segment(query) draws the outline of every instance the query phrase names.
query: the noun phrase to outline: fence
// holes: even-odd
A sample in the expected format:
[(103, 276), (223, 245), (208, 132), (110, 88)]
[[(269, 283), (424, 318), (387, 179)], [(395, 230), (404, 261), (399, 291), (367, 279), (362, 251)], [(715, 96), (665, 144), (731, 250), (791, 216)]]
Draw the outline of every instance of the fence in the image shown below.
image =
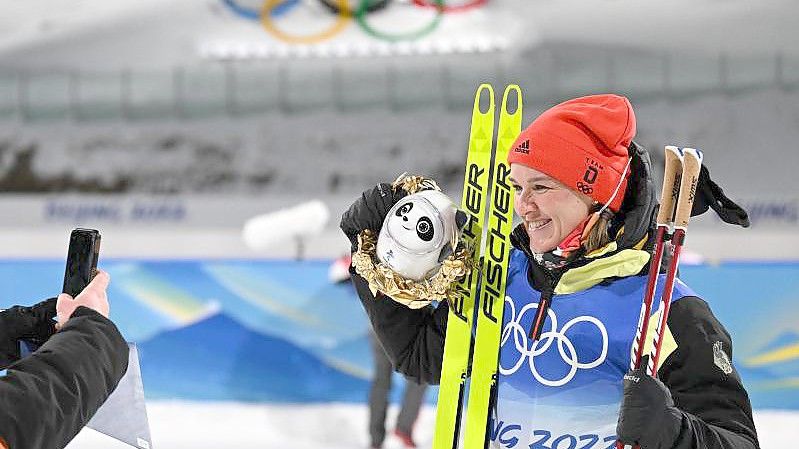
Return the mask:
[(330, 58), (247, 61), (229, 60), (151, 71), (123, 69), (117, 72), (60, 69), (29, 71), (0, 66), (0, 120), (40, 121), (45, 120), (93, 121), (106, 119), (129, 120), (190, 119), (275, 112), (295, 113), (322, 108), (345, 111), (379, 108), (394, 110), (409, 110), (434, 107), (453, 109), (468, 107), (476, 85), (481, 81), (515, 82), (525, 86), (527, 102), (550, 103), (569, 96), (598, 91), (622, 92), (639, 101), (664, 98), (677, 100), (705, 93), (735, 93), (766, 87), (795, 88), (799, 83), (799, 61), (780, 54), (772, 56), (734, 57), (723, 54), (712, 56), (683, 53), (655, 53), (621, 49), (602, 49), (562, 45), (551, 46), (519, 54), (494, 53), (386, 58)]

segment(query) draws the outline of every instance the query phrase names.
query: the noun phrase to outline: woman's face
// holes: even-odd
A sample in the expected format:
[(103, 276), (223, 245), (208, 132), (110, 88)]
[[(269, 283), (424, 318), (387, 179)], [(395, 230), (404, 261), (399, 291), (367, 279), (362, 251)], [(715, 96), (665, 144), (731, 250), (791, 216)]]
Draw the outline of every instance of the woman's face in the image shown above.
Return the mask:
[(588, 196), (571, 189), (545, 174), (527, 166), (515, 163), (511, 164), (510, 181), (515, 193), (514, 211), (521, 217), (530, 240), (530, 247), (533, 252), (540, 253), (548, 252), (555, 249), (566, 237), (576, 227), (587, 218), (592, 200)]

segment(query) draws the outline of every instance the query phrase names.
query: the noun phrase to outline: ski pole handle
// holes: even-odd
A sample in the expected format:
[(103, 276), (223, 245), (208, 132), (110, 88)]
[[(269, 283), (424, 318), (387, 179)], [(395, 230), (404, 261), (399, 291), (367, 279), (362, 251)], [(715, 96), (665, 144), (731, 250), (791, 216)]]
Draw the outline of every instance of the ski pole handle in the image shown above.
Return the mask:
[(659, 359), (671, 303), (671, 299), (678, 266), (680, 253), (683, 245), (688, 223), (696, 193), (702, 160), (702, 152), (692, 148), (683, 148), (683, 169), (679, 196), (675, 213), (674, 232), (672, 240), (674, 247), (659, 307), (660, 315), (654, 338), (654, 342), (646, 373), (656, 378)]
[(675, 146), (666, 146), (664, 150), (665, 164), (663, 182), (660, 201), (660, 206), (656, 220), (658, 225), (670, 225), (674, 220), (675, 210), (680, 192), (683, 167), (683, 155), (679, 148)]
[(675, 229), (686, 229), (691, 216), (692, 207), (695, 199), (701, 168), (703, 156), (701, 151), (691, 148), (683, 148), (683, 168), (681, 186), (675, 214), (674, 223)]

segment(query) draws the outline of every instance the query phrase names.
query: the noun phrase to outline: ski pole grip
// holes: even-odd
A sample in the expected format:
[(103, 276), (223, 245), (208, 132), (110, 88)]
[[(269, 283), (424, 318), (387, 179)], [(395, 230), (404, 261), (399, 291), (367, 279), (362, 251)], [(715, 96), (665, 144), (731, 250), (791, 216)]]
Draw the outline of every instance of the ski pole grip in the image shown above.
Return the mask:
[(680, 190), (680, 184), (682, 173), (682, 154), (678, 147), (674, 146), (666, 146), (664, 150), (665, 152), (665, 161), (664, 176), (660, 202), (660, 206), (657, 217), (657, 224), (666, 226), (671, 223), (674, 217), (675, 208)]
[(683, 148), (683, 159), (682, 180), (677, 205), (674, 222), (676, 228), (686, 229), (690, 218), (693, 204), (695, 198), (702, 161), (702, 153), (696, 149), (690, 148)]

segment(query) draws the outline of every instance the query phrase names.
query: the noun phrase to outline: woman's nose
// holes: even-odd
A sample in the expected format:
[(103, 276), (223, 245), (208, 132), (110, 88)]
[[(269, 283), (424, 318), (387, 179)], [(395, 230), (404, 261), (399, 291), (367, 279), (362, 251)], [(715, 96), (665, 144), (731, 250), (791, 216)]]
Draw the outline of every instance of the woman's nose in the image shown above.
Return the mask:
[(517, 213), (521, 216), (528, 212), (537, 211), (537, 205), (530, 195), (521, 195), (517, 201), (516, 208)]

